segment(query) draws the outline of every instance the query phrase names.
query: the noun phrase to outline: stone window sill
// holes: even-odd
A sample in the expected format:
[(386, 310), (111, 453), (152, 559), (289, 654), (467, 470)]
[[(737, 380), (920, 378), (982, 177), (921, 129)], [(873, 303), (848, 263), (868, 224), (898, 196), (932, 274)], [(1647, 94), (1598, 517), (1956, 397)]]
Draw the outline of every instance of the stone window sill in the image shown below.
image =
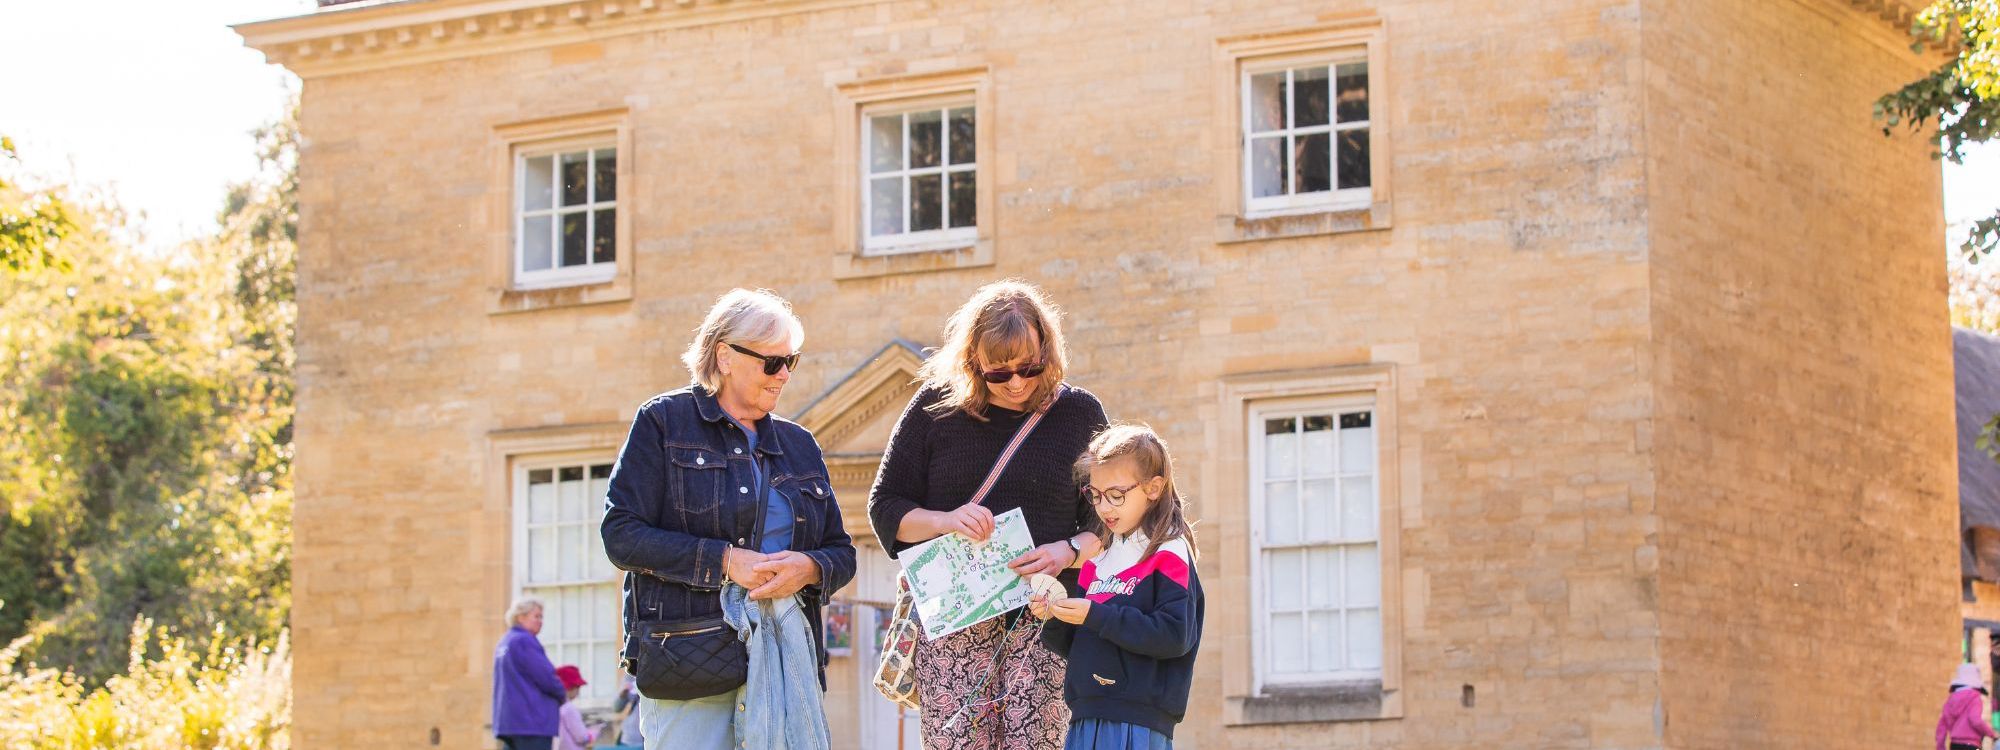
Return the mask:
[(834, 255), (834, 279), (847, 280), (902, 274), (984, 267), (995, 265), (992, 240), (982, 238), (968, 245), (951, 248), (870, 255), (841, 252)]
[(1237, 726), (1389, 720), (1402, 718), (1400, 695), (1393, 691), (1384, 691), (1379, 680), (1325, 685), (1273, 688), (1266, 688), (1263, 695), (1229, 697), (1225, 709), (1225, 724)]
[(1218, 244), (1231, 244), (1390, 229), (1390, 202), (1380, 201), (1366, 207), (1257, 217), (1231, 216), (1217, 217), (1216, 232)]
[(549, 309), (629, 301), (633, 298), (629, 274), (621, 273), (609, 281), (535, 289), (500, 289), (490, 299), (488, 314), (499, 315)]

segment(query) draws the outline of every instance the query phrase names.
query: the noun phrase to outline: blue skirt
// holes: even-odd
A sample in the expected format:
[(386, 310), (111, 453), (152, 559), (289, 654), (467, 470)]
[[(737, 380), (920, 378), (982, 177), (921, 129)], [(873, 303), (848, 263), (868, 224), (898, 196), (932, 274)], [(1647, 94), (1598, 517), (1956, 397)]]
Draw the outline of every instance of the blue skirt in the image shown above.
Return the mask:
[(1065, 744), (1065, 750), (1171, 750), (1172, 742), (1170, 738), (1149, 728), (1140, 725), (1096, 719), (1078, 719), (1070, 724)]

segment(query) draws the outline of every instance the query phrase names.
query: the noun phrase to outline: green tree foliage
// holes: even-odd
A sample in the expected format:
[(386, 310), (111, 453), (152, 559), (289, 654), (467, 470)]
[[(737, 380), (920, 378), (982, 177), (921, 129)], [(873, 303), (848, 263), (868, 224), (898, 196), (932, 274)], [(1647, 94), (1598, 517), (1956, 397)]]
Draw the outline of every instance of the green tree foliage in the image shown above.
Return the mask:
[(262, 173), (229, 191), (215, 236), (166, 253), (147, 252), (122, 243), (117, 211), (106, 207), (71, 207), (61, 262), (0, 276), (0, 468), (0, 597), (0, 640), (16, 640), (21, 664), (72, 670), (84, 686), (96, 686), (133, 666), (126, 648), (136, 618), (152, 618), (198, 651), (251, 639), (273, 643), (285, 626), (290, 602), (290, 543), (296, 128), (290, 116), (258, 133)]
[[(1937, 69), (1876, 101), (1875, 114), (1884, 124), (1885, 135), (1902, 125), (1918, 131), (1935, 123), (1939, 145), (1936, 155), (1960, 163), (1968, 145), (1988, 141), (2000, 134), (2000, 0), (1936, 0), (1913, 20), (1914, 50), (1941, 48), (1953, 53)], [(2000, 213), (1974, 222), (1961, 249), (1968, 261), (1976, 263), (2000, 245)]]
[(62, 242), (74, 229), (67, 206), (54, 191), (29, 191), (8, 175), (18, 167), (18, 156), (13, 142), (5, 136), (0, 136), (0, 270), (15, 272), (34, 267), (59, 267), (65, 265), (58, 250)]

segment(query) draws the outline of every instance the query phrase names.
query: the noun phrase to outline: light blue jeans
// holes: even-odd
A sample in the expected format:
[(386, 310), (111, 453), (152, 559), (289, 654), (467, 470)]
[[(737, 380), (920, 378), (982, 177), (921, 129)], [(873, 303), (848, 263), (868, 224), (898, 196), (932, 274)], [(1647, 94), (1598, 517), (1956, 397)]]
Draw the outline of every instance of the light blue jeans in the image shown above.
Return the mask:
[(738, 750), (738, 743), (733, 722), (744, 695), (744, 687), (735, 691), (704, 698), (682, 701), (641, 698), (638, 710), (641, 732), (646, 750)]

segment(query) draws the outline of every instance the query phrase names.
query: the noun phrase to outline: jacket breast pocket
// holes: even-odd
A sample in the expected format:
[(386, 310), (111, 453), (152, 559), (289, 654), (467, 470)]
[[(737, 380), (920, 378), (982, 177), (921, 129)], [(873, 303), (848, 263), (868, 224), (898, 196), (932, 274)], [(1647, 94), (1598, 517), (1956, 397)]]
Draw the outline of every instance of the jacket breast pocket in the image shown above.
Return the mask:
[(671, 494), (688, 532), (700, 533), (716, 524), (717, 510), (721, 503), (728, 480), (727, 463), (720, 452), (696, 448), (669, 446)]
[(822, 476), (787, 477), (781, 484), (781, 489), (792, 502), (795, 524), (794, 532), (795, 546), (809, 549), (818, 546), (819, 541), (823, 539), (834, 512), (834, 497), (827, 479)]

